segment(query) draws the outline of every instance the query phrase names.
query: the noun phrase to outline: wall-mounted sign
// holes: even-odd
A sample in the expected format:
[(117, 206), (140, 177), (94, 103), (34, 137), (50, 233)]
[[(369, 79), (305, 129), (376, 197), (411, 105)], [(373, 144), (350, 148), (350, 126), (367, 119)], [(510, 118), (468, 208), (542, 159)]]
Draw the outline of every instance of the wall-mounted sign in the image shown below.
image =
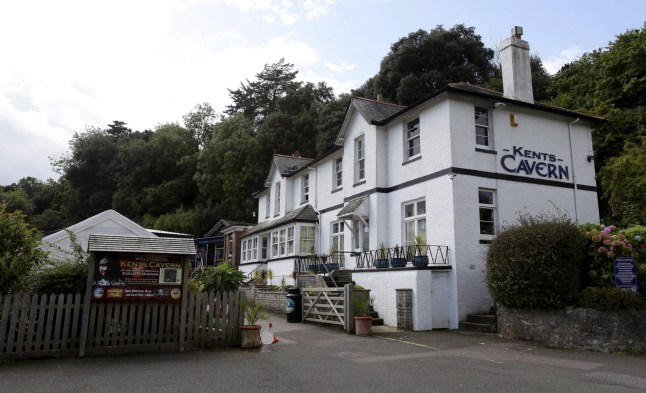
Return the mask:
[(536, 175), (540, 177), (562, 180), (569, 180), (569, 167), (561, 164), (563, 160), (559, 158), (554, 154), (536, 151), (527, 149), (522, 146), (513, 146), (513, 150), (503, 149), (503, 151), (509, 153), (502, 156), (500, 160), (500, 164), (505, 171), (512, 173), (528, 175)]
[(150, 254), (97, 253), (95, 257), (95, 266), (92, 283), (92, 299), (100, 301), (129, 300), (153, 300), (176, 301), (180, 300), (182, 296), (182, 271), (184, 267), (184, 260), (182, 256), (172, 255)]
[(614, 259), (615, 287), (628, 291), (637, 292), (638, 290), (638, 286), (635, 265), (635, 261), (634, 257), (616, 257)]

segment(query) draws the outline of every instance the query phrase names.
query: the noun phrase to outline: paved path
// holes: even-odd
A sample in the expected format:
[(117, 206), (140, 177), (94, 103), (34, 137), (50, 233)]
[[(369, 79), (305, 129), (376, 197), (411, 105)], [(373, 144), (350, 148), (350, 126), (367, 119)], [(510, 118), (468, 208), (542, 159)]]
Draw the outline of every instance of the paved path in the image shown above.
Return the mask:
[(544, 348), (531, 343), (509, 341), (490, 335), (461, 333), (454, 331), (400, 332), (390, 328), (377, 328), (373, 337), (355, 337), (338, 330), (308, 324), (287, 324), (282, 316), (272, 316), (271, 321), (279, 342), (254, 351), (231, 348), (212, 350), (197, 350), (181, 353), (146, 354), (13, 362), (0, 366), (0, 392), (342, 392), (638, 392), (646, 392), (646, 357)]

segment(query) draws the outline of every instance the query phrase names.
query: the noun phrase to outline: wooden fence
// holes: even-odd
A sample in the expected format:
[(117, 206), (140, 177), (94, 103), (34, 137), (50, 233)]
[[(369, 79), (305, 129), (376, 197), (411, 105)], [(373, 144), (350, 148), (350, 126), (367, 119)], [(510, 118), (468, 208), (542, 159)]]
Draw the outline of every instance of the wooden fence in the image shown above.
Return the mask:
[(202, 348), (218, 346), (238, 345), (242, 313), (239, 311), (241, 294), (237, 292), (223, 293), (203, 293), (189, 292), (184, 312), (181, 303), (159, 302), (111, 302), (91, 303), (88, 315), (87, 330), (83, 330), (83, 300), (80, 294), (57, 295), (19, 294), (0, 296), (0, 361), (29, 358), (78, 356), (82, 347), (87, 354), (147, 351), (169, 351), (195, 347)]

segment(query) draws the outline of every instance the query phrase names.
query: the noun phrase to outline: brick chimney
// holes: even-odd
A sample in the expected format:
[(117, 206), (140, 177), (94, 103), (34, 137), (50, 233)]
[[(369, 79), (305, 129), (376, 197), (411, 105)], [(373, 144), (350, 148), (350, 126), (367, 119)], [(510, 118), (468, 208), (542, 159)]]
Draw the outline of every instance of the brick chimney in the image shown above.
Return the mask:
[(529, 47), (529, 43), (521, 39), (523, 32), (523, 27), (517, 26), (512, 29), (512, 36), (504, 40), (499, 46), (502, 67), (503, 87), (503, 91), (504, 97), (526, 102), (534, 103), (533, 91), (531, 75)]

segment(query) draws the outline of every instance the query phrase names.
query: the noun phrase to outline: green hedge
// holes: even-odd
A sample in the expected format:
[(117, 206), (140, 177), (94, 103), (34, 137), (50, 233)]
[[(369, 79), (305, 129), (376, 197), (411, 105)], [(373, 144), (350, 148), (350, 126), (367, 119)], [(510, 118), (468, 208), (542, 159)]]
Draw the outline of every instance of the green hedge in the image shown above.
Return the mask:
[(580, 284), (581, 270), (586, 251), (585, 238), (576, 225), (564, 217), (521, 215), (516, 224), (504, 228), (493, 240), (488, 249), (486, 263), (486, 282), (494, 300), (508, 307), (527, 308), (559, 308), (575, 303)]

